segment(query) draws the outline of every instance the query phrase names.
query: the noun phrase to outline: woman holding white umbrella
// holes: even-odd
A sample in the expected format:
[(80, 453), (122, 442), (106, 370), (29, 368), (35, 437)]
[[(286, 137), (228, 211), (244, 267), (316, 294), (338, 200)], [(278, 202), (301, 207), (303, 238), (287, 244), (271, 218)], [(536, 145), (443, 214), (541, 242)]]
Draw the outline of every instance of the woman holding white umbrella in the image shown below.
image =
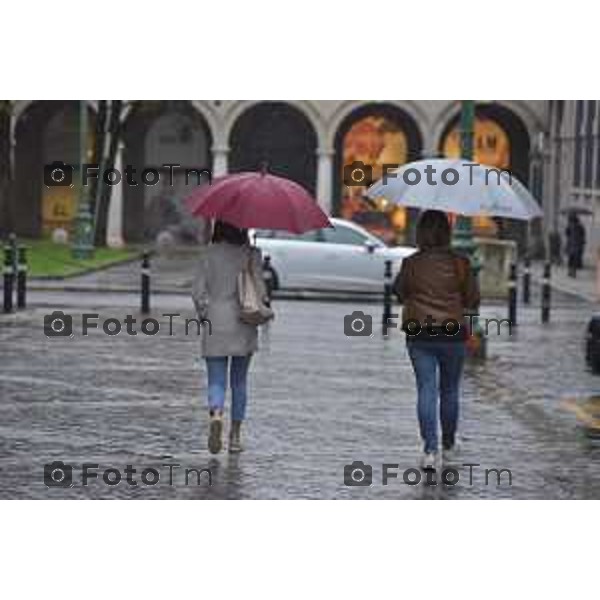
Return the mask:
[(403, 306), (402, 324), (407, 337), (407, 348), (415, 373), (418, 393), (417, 408), (420, 431), (423, 443), (422, 467), (435, 465), (438, 452), (438, 398), (442, 433), (442, 443), (446, 460), (454, 449), (459, 410), (459, 388), (465, 356), (465, 345), (469, 330), (464, 315), (466, 311), (477, 309), (479, 302), (479, 294), (476, 282), (467, 259), (453, 252), (450, 247), (451, 230), (447, 216), (441, 211), (428, 210), (423, 213), (418, 224), (416, 233), (418, 252), (405, 259), (394, 285), (394, 290)]
[(369, 188), (368, 197), (383, 198), (399, 205), (425, 210), (418, 224), (417, 233), (418, 252), (404, 260), (394, 288), (403, 306), (403, 328), (407, 335), (407, 346), (416, 376), (418, 417), (424, 447), (423, 466), (436, 464), (438, 449), (438, 400), (442, 434), (442, 445), (447, 459), (455, 447), (459, 407), (459, 389), (465, 354), (465, 339), (470, 334), (464, 316), (479, 307), (479, 290), (468, 259), (450, 250), (451, 230), (446, 213), (462, 214), (466, 216), (485, 215), (528, 220), (542, 215), (539, 205), (526, 188), (509, 172), (463, 160), (427, 159), (404, 165)]

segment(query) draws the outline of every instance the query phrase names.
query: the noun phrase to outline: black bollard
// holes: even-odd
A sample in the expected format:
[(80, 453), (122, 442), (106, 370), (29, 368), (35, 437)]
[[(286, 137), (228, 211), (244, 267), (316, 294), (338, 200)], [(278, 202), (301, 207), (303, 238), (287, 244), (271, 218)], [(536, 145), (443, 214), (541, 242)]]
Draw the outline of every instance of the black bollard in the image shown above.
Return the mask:
[(541, 319), (544, 324), (550, 322), (551, 294), (551, 288), (550, 284), (551, 280), (551, 263), (547, 262), (544, 266), (543, 279), (542, 277)]
[(531, 266), (529, 257), (524, 258), (523, 284), (523, 304), (530, 304), (530, 270)]
[(271, 265), (271, 259), (269, 255), (265, 255), (263, 259), (262, 274), (265, 285), (267, 292), (268, 303), (269, 307), (272, 299), (272, 294), (275, 284), (275, 274), (273, 269)]
[(14, 274), (14, 248), (12, 244), (7, 244), (4, 248), (3, 287), (3, 309), (4, 313), (11, 313), (13, 309), (13, 296)]
[(586, 362), (594, 373), (600, 373), (600, 316), (597, 315), (592, 317), (588, 325), (586, 337), (586, 350), (585, 354)]
[(508, 285), (508, 319), (511, 327), (516, 326), (517, 324), (517, 268), (516, 263), (511, 263)]
[(27, 270), (28, 272), (26, 246), (19, 246), (17, 254), (18, 255), (17, 278), (17, 308), (22, 309), (26, 308), (26, 298), (27, 276)]
[(141, 310), (142, 314), (148, 314), (150, 311), (150, 254), (146, 250), (143, 254), (141, 269)]
[(384, 301), (382, 319), (382, 336), (387, 337), (389, 333), (389, 320), (392, 314), (392, 260), (385, 260), (384, 277)]

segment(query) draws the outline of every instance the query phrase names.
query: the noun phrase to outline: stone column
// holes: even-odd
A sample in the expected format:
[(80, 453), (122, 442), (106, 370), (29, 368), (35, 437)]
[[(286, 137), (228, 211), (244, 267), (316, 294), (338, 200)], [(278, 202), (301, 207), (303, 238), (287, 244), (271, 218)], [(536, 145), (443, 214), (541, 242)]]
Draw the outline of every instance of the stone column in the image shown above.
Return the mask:
[(332, 195), (333, 191), (332, 187), (333, 175), (333, 159), (334, 151), (329, 148), (319, 148), (316, 153), (318, 161), (317, 176), (317, 199), (320, 206), (327, 214), (331, 214), (332, 208)]
[(213, 146), (212, 151), (213, 161), (212, 176), (216, 177), (227, 174), (228, 170), (228, 160), (229, 148), (220, 146)]
[(124, 246), (123, 234), (123, 189), (124, 183), (123, 160), (123, 153), (124, 145), (120, 142), (115, 159), (115, 167), (122, 176), (120, 183), (112, 186), (111, 191), (107, 225), (107, 246), (114, 248), (119, 248)]

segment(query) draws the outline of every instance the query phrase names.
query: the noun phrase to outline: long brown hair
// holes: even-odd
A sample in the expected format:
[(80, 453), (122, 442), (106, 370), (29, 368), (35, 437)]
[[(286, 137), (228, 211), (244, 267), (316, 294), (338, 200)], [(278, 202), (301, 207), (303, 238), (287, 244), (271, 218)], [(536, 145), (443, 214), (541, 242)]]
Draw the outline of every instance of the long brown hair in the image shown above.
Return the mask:
[(241, 246), (249, 243), (249, 239), (247, 229), (241, 229), (223, 221), (215, 220), (211, 242), (213, 243), (217, 243), (225, 241), (231, 244)]
[(437, 248), (446, 248), (450, 246), (451, 234), (451, 227), (446, 213), (438, 210), (426, 210), (421, 216), (417, 225), (416, 238), (417, 246), (422, 250)]

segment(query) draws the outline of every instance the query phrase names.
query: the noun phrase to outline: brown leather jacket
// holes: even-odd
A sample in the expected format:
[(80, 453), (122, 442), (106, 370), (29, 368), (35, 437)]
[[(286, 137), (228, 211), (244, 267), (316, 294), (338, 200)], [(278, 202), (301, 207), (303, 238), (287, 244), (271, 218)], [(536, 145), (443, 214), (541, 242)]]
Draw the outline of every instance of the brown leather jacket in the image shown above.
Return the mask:
[(469, 322), (464, 317), (465, 313), (473, 312), (478, 309), (480, 298), (477, 282), (471, 271), (468, 259), (447, 248), (438, 248), (434, 249), (421, 250), (403, 260), (401, 269), (394, 283), (394, 291), (403, 305), (402, 324), (412, 319), (417, 320), (424, 329), (430, 316), (432, 327), (440, 327), (444, 320), (452, 319), (461, 324)]

